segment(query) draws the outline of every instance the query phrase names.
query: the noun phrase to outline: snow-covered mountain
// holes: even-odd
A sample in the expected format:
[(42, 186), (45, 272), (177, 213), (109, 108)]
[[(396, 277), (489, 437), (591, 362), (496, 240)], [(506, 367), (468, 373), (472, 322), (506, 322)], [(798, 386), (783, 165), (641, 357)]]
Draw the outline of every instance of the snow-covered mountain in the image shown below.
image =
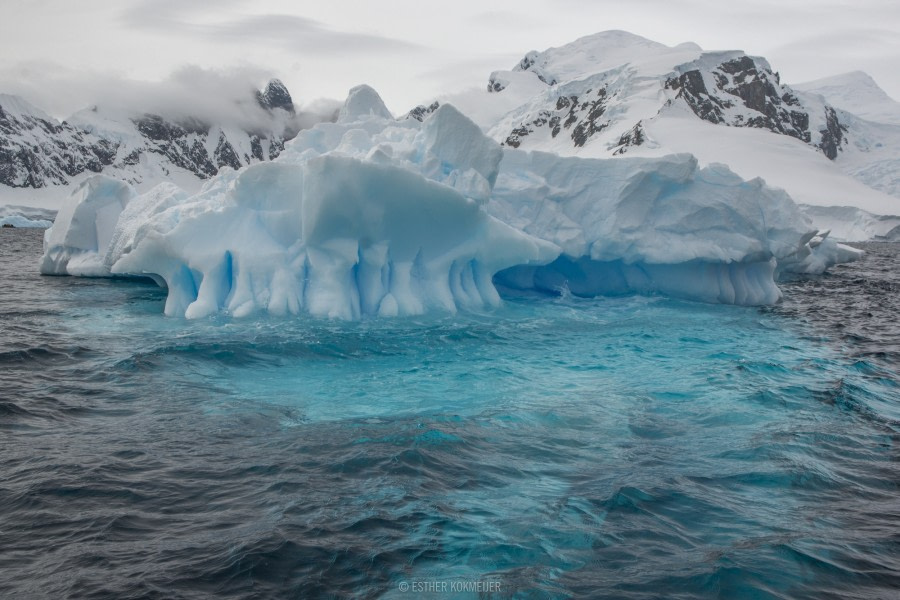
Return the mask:
[[(725, 164), (744, 179), (762, 178), (771, 186), (784, 189), (798, 204), (819, 207), (808, 212), (820, 230), (831, 229), (835, 238), (854, 240), (893, 235), (893, 221), (875, 215), (900, 215), (900, 108), (867, 75), (855, 73), (792, 87), (784, 84), (766, 60), (737, 51), (706, 52), (692, 42), (670, 47), (620, 30), (591, 35), (557, 48), (529, 52), (510, 70), (494, 71), (481, 93), (456, 93), (411, 110), (404, 119), (426, 122), (445, 102), (455, 105), (505, 148), (587, 158), (630, 157), (660, 158), (672, 154), (693, 154), (701, 168), (716, 163)], [(132, 115), (103, 106), (85, 110), (60, 123), (19, 98), (0, 95), (0, 202), (56, 207), (77, 183), (95, 172), (124, 180), (141, 192), (164, 180), (192, 192), (224, 166), (237, 168), (275, 158), (303, 124), (284, 85), (274, 79), (263, 91), (248, 91), (246, 101), (265, 117), (253, 124), (216, 122), (202, 114), (174, 119), (151, 114)], [(392, 118), (386, 108), (360, 93), (349, 100), (380, 109), (379, 117)], [(44, 192), (57, 194), (55, 202), (35, 201)]]
[(134, 115), (125, 110), (102, 106), (88, 107), (61, 123), (18, 96), (0, 95), (0, 185), (4, 186), (4, 195), (19, 198), (68, 196), (72, 185), (92, 174), (100, 173), (124, 180), (140, 189), (154, 185), (163, 180), (173, 180), (182, 187), (194, 189), (224, 166), (235, 168), (273, 159), (283, 150), (285, 141), (295, 136), (299, 128), (294, 104), (287, 88), (279, 80), (271, 80), (263, 90), (248, 94), (248, 102), (255, 103), (256, 121), (252, 126), (242, 123), (211, 123), (202, 114), (174, 119), (154, 114)]
[(628, 155), (657, 157), (673, 153), (693, 153), (702, 164), (725, 163), (744, 178), (763, 177), (769, 184), (786, 189), (798, 203), (821, 206), (853, 206), (875, 214), (900, 214), (900, 199), (887, 195), (898, 193), (893, 160), (900, 156), (900, 139), (888, 130), (832, 105), (822, 94), (786, 86), (765, 59), (736, 51), (705, 52), (692, 42), (671, 47), (626, 32), (610, 31), (587, 36), (561, 47), (529, 52), (511, 71), (493, 71), (483, 94), (444, 98), (460, 104), (496, 140), (507, 147), (592, 158)]
[(890, 97), (875, 81), (872, 77), (861, 71), (851, 72), (812, 81), (793, 85), (795, 89), (820, 95), (835, 108), (844, 110), (868, 121), (900, 125), (900, 103)]
[[(635, 146), (654, 142), (646, 136), (644, 122), (686, 108), (697, 117), (712, 124), (762, 129), (796, 138), (834, 159), (844, 143), (843, 131), (834, 109), (815, 95), (800, 95), (783, 84), (764, 58), (747, 56), (741, 51), (705, 52), (692, 43), (672, 48), (625, 32), (613, 31), (587, 36), (563, 47), (528, 53), (512, 71), (533, 74), (546, 88), (493, 126), (491, 134), (507, 146), (527, 148), (534, 146), (550, 147), (561, 153), (571, 153), (590, 144), (592, 155), (620, 154)], [(512, 82), (509, 71), (493, 72), (487, 89), (495, 93), (504, 93)]]
[(794, 86), (808, 93), (818, 95), (837, 108), (840, 120), (848, 129), (848, 143), (835, 161), (842, 170), (868, 185), (900, 199), (900, 104), (888, 96), (868, 74), (857, 71)]

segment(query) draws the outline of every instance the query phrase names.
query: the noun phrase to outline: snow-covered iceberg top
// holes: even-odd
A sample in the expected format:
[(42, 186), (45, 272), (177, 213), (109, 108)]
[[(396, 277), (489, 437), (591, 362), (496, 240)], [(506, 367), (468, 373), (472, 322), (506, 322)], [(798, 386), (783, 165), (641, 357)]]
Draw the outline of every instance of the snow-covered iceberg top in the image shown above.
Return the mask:
[(354, 319), (494, 306), (501, 301), (494, 285), (587, 295), (634, 292), (664, 293), (704, 301), (746, 304), (769, 304), (781, 297), (775, 281), (780, 270), (819, 272), (833, 263), (856, 258), (857, 252), (837, 245), (815, 230), (785, 193), (769, 188), (760, 180), (746, 182), (720, 164), (701, 169), (690, 154), (651, 159), (600, 160), (513, 151), (506, 152), (452, 105), (443, 105), (423, 121), (393, 119), (373, 89), (363, 86), (353, 89), (336, 123), (322, 123), (300, 133), (277, 160), (236, 171), (225, 169), (193, 196), (168, 183), (139, 196), (128, 184), (104, 177), (91, 178), (80, 187), (46, 235), (41, 271), (46, 274), (149, 276), (168, 289), (165, 314), (196, 318), (223, 311), (236, 317), (258, 311)]

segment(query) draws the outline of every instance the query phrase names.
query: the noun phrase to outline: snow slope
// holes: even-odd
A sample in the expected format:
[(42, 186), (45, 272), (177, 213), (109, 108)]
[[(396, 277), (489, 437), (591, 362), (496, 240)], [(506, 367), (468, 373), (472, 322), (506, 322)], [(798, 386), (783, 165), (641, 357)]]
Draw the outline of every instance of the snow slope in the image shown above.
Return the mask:
[(791, 85), (795, 89), (820, 95), (833, 106), (853, 114), (862, 119), (873, 122), (891, 124), (900, 126), (900, 104), (881, 89), (872, 77), (861, 71), (855, 71), (817, 80)]
[(845, 172), (870, 186), (900, 199), (900, 104), (891, 98), (866, 74), (858, 71), (795, 86), (812, 94), (816, 94), (840, 109), (840, 121), (846, 124), (848, 143), (835, 162)]
[[(704, 52), (693, 43), (670, 47), (615, 30), (582, 38), (562, 47), (527, 54), (513, 71), (494, 71), (481, 98), (465, 97), (468, 106), (480, 103), (497, 108), (515, 105), (502, 114), (486, 109), (475, 113), (490, 136), (507, 147), (592, 158), (627, 155), (657, 157), (672, 153), (693, 153), (703, 166), (723, 162), (744, 178), (762, 177), (767, 183), (784, 189), (799, 202), (817, 206), (852, 206), (877, 214), (900, 214), (900, 200), (891, 196), (897, 189), (895, 158), (900, 154), (900, 140), (893, 129), (875, 125), (831, 106), (821, 95), (784, 86), (765, 59), (747, 56), (741, 51)], [(493, 99), (507, 95), (505, 105)]]

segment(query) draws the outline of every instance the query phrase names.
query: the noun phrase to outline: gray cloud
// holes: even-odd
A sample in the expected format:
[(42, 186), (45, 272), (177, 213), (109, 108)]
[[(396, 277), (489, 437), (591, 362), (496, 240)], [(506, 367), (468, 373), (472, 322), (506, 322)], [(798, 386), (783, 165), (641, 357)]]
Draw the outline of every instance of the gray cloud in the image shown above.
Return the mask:
[[(0, 20), (0, 92), (21, 93), (60, 117), (82, 106), (121, 95), (123, 101), (177, 108), (178, 102), (201, 102), (206, 93), (189, 94), (172, 70), (185, 63), (226, 68), (246, 63), (272, 66), (299, 97), (344, 96), (351, 86), (365, 82), (374, 85), (394, 112), (401, 112), (420, 101), (472, 86), (481, 89), (491, 70), (510, 68), (526, 52), (566, 44), (579, 37), (609, 29), (623, 29), (669, 45), (693, 40), (707, 50), (738, 49), (767, 57), (787, 82), (816, 78), (856, 69), (869, 72), (891, 94), (900, 98), (899, 54), (887, 38), (900, 39), (900, 4), (894, 0), (748, 0), (723, 3), (719, 0), (629, 0), (458, 0), (438, 14), (419, 0), (393, 0), (388, 6), (363, 0), (333, 0), (317, 3), (288, 0), (124, 0), (111, 4), (102, 0), (13, 0), (8, 19)], [(150, 85), (138, 92), (141, 80), (163, 80), (162, 87), (171, 90), (160, 98)], [(269, 73), (262, 68), (257, 75), (247, 74), (244, 88), (262, 85)], [(210, 94), (220, 94), (219, 87), (210, 83)], [(862, 34), (874, 30), (890, 30), (888, 34)]]
[[(221, 3), (204, 0), (198, 3), (189, 3), (162, 0), (141, 3), (124, 11), (120, 18), (123, 24), (134, 28), (153, 30), (162, 33), (200, 37), (207, 41), (217, 43), (249, 43), (274, 46), (298, 52), (326, 52), (332, 56), (379, 52), (390, 53), (427, 50), (423, 46), (402, 40), (361, 32), (350, 32), (331, 29), (321, 22), (301, 16), (284, 14), (244, 15), (220, 21), (211, 21), (207, 18), (211, 11), (201, 9), (205, 5), (215, 5), (216, 10), (211, 14), (220, 14), (223, 9)], [(239, 0), (226, 0), (225, 7), (239, 8), (245, 4)]]
[[(274, 75), (271, 71), (257, 67), (247, 66), (225, 69), (207, 69), (192, 65), (179, 68), (162, 81), (144, 81), (131, 79), (120, 73), (70, 69), (51, 63), (31, 63), (0, 71), (0, 89), (21, 96), (57, 118), (64, 119), (77, 110), (96, 105), (136, 116), (146, 113), (159, 114), (171, 119), (180, 119), (201, 116), (208, 122), (232, 125), (246, 129), (266, 129), (276, 125), (270, 114), (257, 104), (255, 94)], [(320, 100), (301, 109), (296, 120), (289, 125), (305, 126), (331, 117), (339, 102), (332, 100)]]

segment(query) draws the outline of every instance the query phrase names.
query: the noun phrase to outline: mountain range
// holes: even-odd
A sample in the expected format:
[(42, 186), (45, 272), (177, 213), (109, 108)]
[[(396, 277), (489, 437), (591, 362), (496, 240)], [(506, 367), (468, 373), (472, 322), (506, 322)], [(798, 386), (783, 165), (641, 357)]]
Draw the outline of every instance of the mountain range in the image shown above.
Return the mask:
[(484, 90), (476, 94), (449, 95), (442, 99), (456, 104), (473, 117), (498, 142), (506, 147), (588, 158), (628, 156), (654, 157), (683, 152), (695, 155), (702, 164), (723, 163), (748, 180), (759, 176), (769, 184), (785, 189), (806, 210), (815, 223), (844, 239), (865, 239), (898, 235), (899, 218), (875, 216), (900, 214), (900, 107), (865, 74), (857, 73), (796, 86), (785, 85), (766, 59), (735, 51), (706, 52), (692, 42), (670, 47), (623, 31), (609, 31), (588, 36), (561, 47), (529, 52), (511, 69), (492, 72)]
[[(492, 72), (483, 91), (452, 93), (409, 111), (404, 118), (427, 119), (443, 103), (452, 102), (504, 147), (591, 158), (630, 156), (654, 157), (685, 152), (695, 155), (701, 164), (724, 163), (744, 178), (761, 177), (807, 207), (809, 217), (845, 240), (898, 236), (900, 219), (878, 215), (900, 215), (900, 107), (867, 74), (856, 72), (798, 85), (786, 85), (766, 59), (737, 51), (707, 52), (691, 42), (670, 47), (623, 31), (608, 31), (581, 38), (561, 47), (529, 52), (510, 69)], [(174, 119), (155, 114), (129, 115), (124, 108), (95, 106), (59, 122), (19, 97), (0, 95), (0, 203), (32, 204), (42, 193), (58, 197), (89, 174), (102, 173), (125, 180), (141, 189), (167, 179), (192, 190), (223, 167), (236, 168), (275, 158), (302, 126), (289, 91), (277, 79), (248, 97), (264, 117), (251, 127), (232, 123), (210, 123), (202, 114)]]
[(0, 197), (14, 195), (25, 203), (29, 197), (57, 199), (76, 183), (93, 174), (102, 173), (125, 181), (140, 188), (150, 187), (163, 180), (172, 180), (187, 189), (194, 189), (225, 166), (233, 169), (276, 158), (283, 149), (285, 142), (295, 136), (300, 127), (300, 120), (289, 92), (282, 82), (274, 78), (261, 90), (249, 93), (246, 102), (254, 104), (254, 123), (210, 122), (201, 114), (175, 118), (154, 114), (131, 114), (126, 107), (91, 106), (60, 122), (20, 97), (0, 94), (0, 186)]

